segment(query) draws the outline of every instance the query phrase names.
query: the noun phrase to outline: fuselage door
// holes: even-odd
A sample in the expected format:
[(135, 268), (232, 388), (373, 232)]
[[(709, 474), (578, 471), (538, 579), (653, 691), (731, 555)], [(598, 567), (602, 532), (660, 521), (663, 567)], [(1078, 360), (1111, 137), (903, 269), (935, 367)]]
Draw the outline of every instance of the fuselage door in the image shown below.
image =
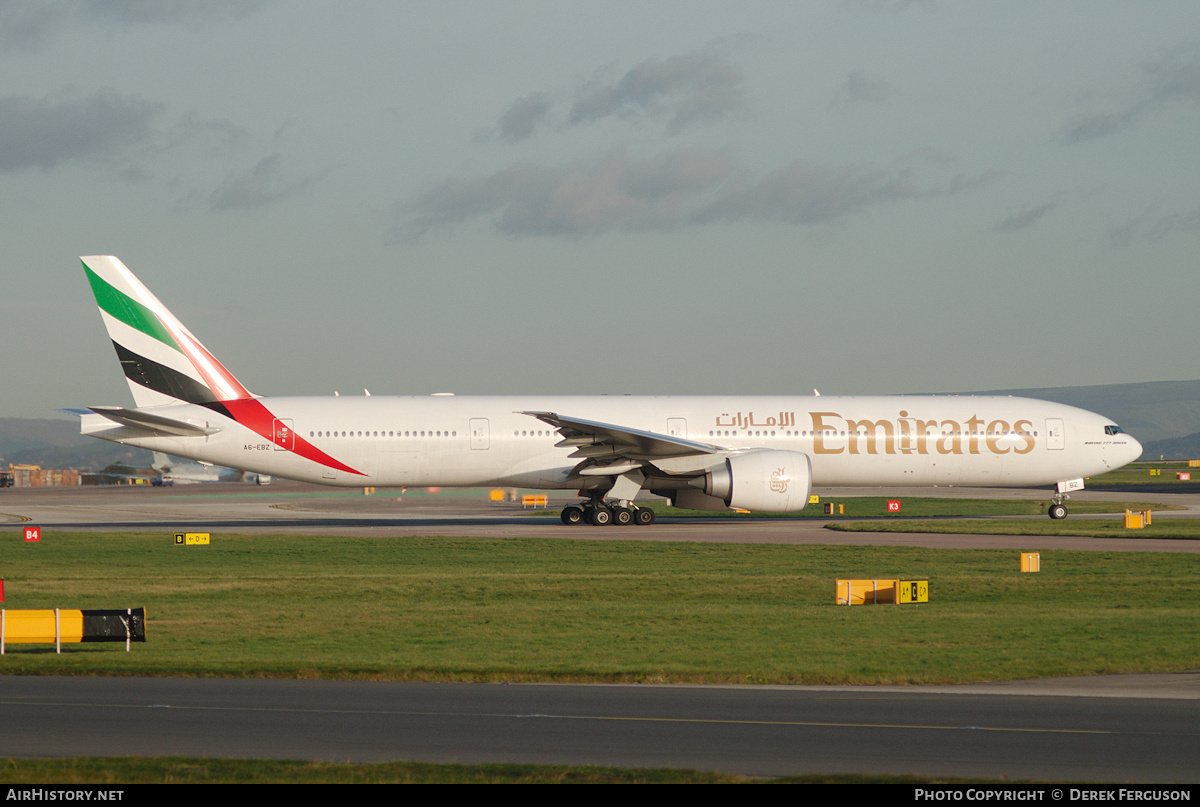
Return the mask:
[(272, 441), (275, 445), (275, 450), (282, 451), (291, 451), (294, 447), (294, 435), (291, 419), (280, 419), (276, 418), (273, 422), (272, 431)]
[(470, 448), (473, 450), (488, 450), (490, 446), (489, 420), (485, 418), (473, 418), (469, 420), (470, 436)]
[(667, 433), (669, 436), (682, 438), (686, 439), (687, 433), (686, 418), (673, 417), (667, 419)]
[(1046, 418), (1047, 448), (1053, 450), (1062, 450), (1065, 446), (1065, 439), (1064, 420), (1057, 418)]

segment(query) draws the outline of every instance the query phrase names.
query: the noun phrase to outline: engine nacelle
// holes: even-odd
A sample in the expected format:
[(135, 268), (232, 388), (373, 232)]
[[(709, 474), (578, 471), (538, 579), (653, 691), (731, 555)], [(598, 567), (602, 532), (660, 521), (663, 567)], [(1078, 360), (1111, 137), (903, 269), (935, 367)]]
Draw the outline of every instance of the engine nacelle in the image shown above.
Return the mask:
[(783, 450), (757, 450), (728, 456), (724, 465), (709, 472), (703, 478), (704, 494), (723, 501), (728, 507), (759, 512), (791, 512), (801, 510), (807, 504), (811, 489), (811, 463), (807, 453)]

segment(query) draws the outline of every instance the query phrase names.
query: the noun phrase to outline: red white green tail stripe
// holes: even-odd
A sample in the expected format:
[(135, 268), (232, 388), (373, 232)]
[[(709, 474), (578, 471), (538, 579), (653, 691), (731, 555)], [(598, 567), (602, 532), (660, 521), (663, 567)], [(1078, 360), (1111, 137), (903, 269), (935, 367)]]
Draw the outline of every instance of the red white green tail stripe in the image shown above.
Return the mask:
[[(152, 407), (183, 403), (197, 404), (228, 417), (265, 438), (276, 443), (275, 415), (240, 383), (118, 259), (112, 256), (90, 256), (80, 258), (138, 408)], [(321, 451), (297, 435), (291, 435), (288, 442), (293, 452), (323, 465), (350, 473), (359, 473)]]
[(117, 351), (136, 403), (141, 407), (181, 402), (202, 403), (249, 398), (253, 397), (129, 270), (117, 258), (110, 256), (94, 256), (81, 259), (110, 337)]

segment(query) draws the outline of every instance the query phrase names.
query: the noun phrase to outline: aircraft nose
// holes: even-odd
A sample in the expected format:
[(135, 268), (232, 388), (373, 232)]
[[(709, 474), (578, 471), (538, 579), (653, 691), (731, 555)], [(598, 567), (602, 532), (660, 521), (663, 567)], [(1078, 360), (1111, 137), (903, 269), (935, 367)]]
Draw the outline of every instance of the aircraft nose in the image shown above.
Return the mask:
[(1129, 435), (1129, 445), (1127, 446), (1128, 454), (1128, 459), (1126, 460), (1126, 464), (1131, 463), (1139, 459), (1143, 451), (1143, 447), (1140, 442)]

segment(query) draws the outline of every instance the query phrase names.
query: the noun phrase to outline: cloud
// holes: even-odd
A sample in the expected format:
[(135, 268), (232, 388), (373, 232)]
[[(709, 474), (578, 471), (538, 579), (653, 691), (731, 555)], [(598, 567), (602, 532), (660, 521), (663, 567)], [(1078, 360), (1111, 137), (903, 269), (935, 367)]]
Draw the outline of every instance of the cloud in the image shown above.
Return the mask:
[(665, 120), (667, 132), (674, 136), (694, 125), (716, 121), (745, 108), (744, 79), (740, 68), (724, 59), (719, 52), (748, 39), (744, 36), (722, 38), (705, 49), (664, 60), (646, 59), (614, 80), (608, 77), (609, 68), (597, 68), (593, 78), (574, 91), (574, 101), (564, 115), (551, 92), (535, 91), (515, 100), (500, 116), (495, 126), (478, 131), (473, 140), (482, 142), (495, 138), (516, 142), (530, 138), (541, 128), (569, 128), (612, 118), (634, 121), (645, 119)]
[(171, 24), (212, 21), (216, 22), (239, 21), (255, 13), (270, 0), (152, 0), (81, 0), (67, 5), (77, 6), (81, 15), (90, 19), (127, 24)]
[(801, 225), (828, 222), (875, 204), (899, 199), (953, 193), (987, 181), (957, 179), (944, 189), (917, 190), (906, 171), (896, 173), (852, 167), (826, 166), (797, 161), (757, 176), (727, 151), (697, 148), (681, 148), (646, 159), (631, 158), (623, 149), (613, 149), (597, 159), (546, 167), (521, 162), (486, 176), (447, 179), (402, 208), (394, 236), (401, 239), (413, 239), (431, 231), (483, 218), (498, 230), (511, 235), (597, 235), (612, 231), (667, 231), (719, 221), (753, 220)]
[(502, 139), (514, 142), (526, 139), (533, 135), (534, 131), (545, 120), (553, 105), (549, 95), (542, 92), (534, 92), (516, 100), (503, 114), (498, 123), (499, 134)]
[(1157, 241), (1173, 233), (1182, 232), (1194, 232), (1200, 230), (1200, 207), (1184, 213), (1157, 214), (1152, 211), (1148, 211), (1128, 221), (1122, 225), (1110, 228), (1109, 239), (1114, 246), (1125, 247), (1135, 241)]
[(228, 119), (205, 119), (197, 117), (193, 112), (187, 112), (169, 131), (169, 136), (164, 142), (165, 149), (175, 149), (187, 144), (198, 144), (208, 158), (226, 154), (251, 140), (251, 133), (249, 129)]
[(850, 73), (845, 81), (835, 92), (834, 96), (829, 105), (831, 109), (846, 110), (853, 106), (868, 103), (883, 103), (890, 97), (898, 92), (896, 88), (884, 80), (868, 77), (864, 71), (856, 70)]
[(402, 235), (412, 237), (427, 231), (487, 216), (500, 231), (516, 235), (598, 234), (614, 229), (631, 231), (675, 228), (684, 220), (683, 206), (689, 201), (727, 178), (732, 168), (725, 156), (686, 150), (645, 161), (632, 160), (619, 148), (590, 163), (580, 162), (551, 167), (520, 163), (481, 178), (449, 178), (415, 201), (408, 210), (416, 216), (402, 227)]
[(1057, 207), (1058, 201), (1054, 200), (1028, 211), (1023, 206), (1021, 211), (1008, 217), (996, 225), (993, 229), (998, 232), (1011, 231), (1025, 228), (1034, 224), (1045, 214)]
[(260, 207), (296, 195), (312, 183), (309, 177), (289, 182), (281, 180), (278, 165), (278, 153), (261, 159), (247, 174), (236, 176), (231, 171), (221, 186), (214, 191), (209, 198), (210, 208), (215, 212)]
[(137, 0), (40, 0), (36, 2), (18, 2), (0, 3), (0, 49), (37, 50), (72, 26), (97, 24), (125, 26), (132, 25), (185, 25), (239, 21), (255, 13), (269, 0)]
[(776, 169), (743, 188), (730, 188), (695, 213), (694, 221), (701, 223), (718, 220), (734, 221), (739, 220), (773, 221), (794, 224), (815, 224), (840, 218), (854, 211), (880, 202), (921, 195), (910, 183), (907, 170), (894, 175), (883, 171), (818, 165), (797, 161)]
[(51, 169), (70, 160), (110, 157), (150, 139), (152, 122), (164, 109), (164, 105), (110, 91), (101, 91), (86, 97), (52, 101), (48, 98), (37, 99), (26, 96), (11, 96), (0, 98), (0, 171), (15, 171), (31, 168)]
[(850, 8), (856, 8), (861, 11), (872, 13), (902, 13), (913, 7), (920, 7), (930, 12), (939, 11), (940, 3), (936, 0), (843, 0), (844, 5)]
[(567, 117), (567, 125), (579, 125), (610, 117), (632, 118), (641, 116), (666, 117), (668, 133), (675, 134), (694, 124), (719, 119), (745, 106), (742, 71), (711, 49), (660, 60), (649, 59), (632, 68), (613, 84), (596, 79), (581, 88)]
[(1200, 103), (1200, 44), (1193, 43), (1170, 50), (1158, 62), (1144, 63), (1140, 66), (1142, 77), (1133, 97), (1126, 105), (1114, 111), (1073, 116), (1062, 125), (1061, 134), (1067, 142), (1072, 143), (1101, 138), (1117, 133), (1142, 120), (1172, 106)]
[(0, 50), (35, 50), (41, 47), (58, 33), (71, 14), (71, 10), (65, 3), (45, 2), (32, 3), (20, 2), (9, 2), (0, 5)]

